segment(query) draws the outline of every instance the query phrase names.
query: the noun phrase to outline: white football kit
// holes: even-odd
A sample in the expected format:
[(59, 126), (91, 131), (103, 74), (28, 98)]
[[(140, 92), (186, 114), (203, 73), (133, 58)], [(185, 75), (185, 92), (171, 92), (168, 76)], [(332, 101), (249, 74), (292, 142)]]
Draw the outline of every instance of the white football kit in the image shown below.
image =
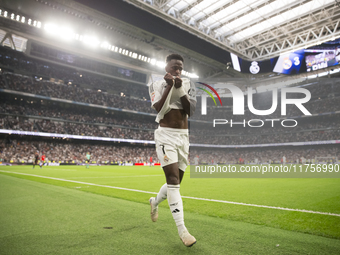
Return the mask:
[[(188, 129), (167, 128), (163, 127), (159, 127), (155, 132), (155, 139), (157, 155), (162, 167), (178, 162), (178, 167), (184, 172), (188, 164), (189, 144), (189, 136)], [(156, 120), (158, 123), (164, 116), (167, 113), (172, 109), (183, 109), (180, 98), (176, 92), (176, 89), (173, 85), (161, 110), (157, 115)], [(160, 80), (153, 83), (149, 86), (149, 92), (151, 100), (151, 105), (154, 109), (154, 104), (160, 100), (167, 86), (165, 80)], [(186, 78), (182, 78), (182, 87), (191, 100), (196, 101), (196, 89), (194, 83)]]

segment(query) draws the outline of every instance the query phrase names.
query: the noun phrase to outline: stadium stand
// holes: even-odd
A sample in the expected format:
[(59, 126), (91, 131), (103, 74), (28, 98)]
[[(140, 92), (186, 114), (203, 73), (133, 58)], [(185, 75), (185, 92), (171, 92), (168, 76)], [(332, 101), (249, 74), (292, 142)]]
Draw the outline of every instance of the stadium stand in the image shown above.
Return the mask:
[(1, 157), (4, 161), (2, 162), (20, 163), (32, 163), (34, 153), (37, 151), (46, 155), (46, 162), (50, 162), (62, 164), (81, 164), (85, 162), (85, 156), (86, 152), (91, 152), (91, 163), (100, 165), (103, 164), (129, 164), (146, 162), (150, 156), (156, 157), (156, 154), (153, 148), (149, 147), (123, 146), (116, 144), (108, 144), (88, 143), (72, 141), (60, 139), (47, 139), (43, 140), (23, 139), (15, 139), (13, 140), (8, 137), (6, 139), (2, 139), (0, 147), (2, 152)]
[[(153, 131), (157, 126), (154, 120), (155, 113), (150, 106), (147, 87), (129, 82), (105, 77), (99, 74), (88, 73), (29, 57), (24, 54), (4, 47), (0, 47), (0, 62), (1, 68), (0, 87), (1, 91), (0, 118), (0, 129), (11, 130), (98, 137), (102, 137), (153, 141)], [(190, 140), (193, 145), (191, 155), (199, 154), (201, 163), (219, 162), (228, 163), (237, 163), (241, 153), (246, 163), (252, 163), (256, 157), (261, 162), (278, 162), (284, 153), (292, 164), (301, 156), (311, 160), (318, 156), (338, 158), (338, 148), (333, 145), (324, 145), (314, 149), (304, 146), (297, 149), (290, 146), (283, 146), (257, 152), (256, 148), (243, 148), (242, 152), (224, 148), (211, 154), (203, 148), (196, 148), (201, 144), (237, 146), (290, 143), (295, 142), (327, 141), (340, 139), (339, 121), (336, 117), (340, 109), (337, 103), (340, 93), (340, 85), (338, 80), (320, 80), (311, 84), (299, 83), (295, 86), (306, 86), (313, 96), (305, 106), (313, 114), (309, 118), (298, 118), (299, 124), (293, 128), (273, 127), (267, 126), (260, 129), (236, 126), (236, 128), (220, 126), (212, 131), (204, 115), (197, 114), (191, 119)], [(49, 139), (41, 141), (28, 136), (17, 138), (12, 136), (9, 144), (7, 134), (2, 134), (2, 159), (13, 162), (30, 162), (35, 150), (45, 150), (47, 158), (61, 163), (82, 161), (86, 148), (94, 147), (83, 141), (74, 145), (72, 139), (67, 138), (65, 142), (54, 145), (56, 141)], [(104, 153), (109, 145), (95, 144), (96, 151), (102, 152), (94, 155), (94, 162), (130, 162), (135, 163), (146, 162), (149, 155), (157, 159), (153, 145), (130, 147), (131, 143), (125, 143), (125, 146), (111, 145), (112, 149)], [(216, 107), (208, 100), (208, 111), (218, 118), (232, 119), (236, 122), (245, 119), (260, 119), (246, 108), (246, 116), (232, 116), (232, 98), (222, 98), (224, 107)], [(255, 93), (253, 99), (255, 109), (269, 109), (271, 105), (271, 92)], [(287, 118), (301, 115), (301, 111), (295, 107), (287, 105)], [(274, 113), (261, 119), (274, 119), (280, 117), (280, 100), (279, 106)], [(137, 74), (133, 80), (145, 83), (145, 77)], [(119, 76), (118, 70), (114, 75)], [(200, 105), (200, 97), (197, 104)]]

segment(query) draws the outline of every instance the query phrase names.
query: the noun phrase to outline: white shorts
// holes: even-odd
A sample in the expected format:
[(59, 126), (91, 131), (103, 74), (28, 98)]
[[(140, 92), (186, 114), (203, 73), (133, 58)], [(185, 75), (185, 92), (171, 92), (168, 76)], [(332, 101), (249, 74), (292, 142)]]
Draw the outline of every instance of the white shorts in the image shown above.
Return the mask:
[(169, 128), (159, 127), (155, 131), (155, 137), (156, 149), (157, 155), (162, 167), (175, 163), (178, 163), (179, 170), (185, 171), (188, 164), (189, 144), (189, 138), (188, 129), (183, 129)]

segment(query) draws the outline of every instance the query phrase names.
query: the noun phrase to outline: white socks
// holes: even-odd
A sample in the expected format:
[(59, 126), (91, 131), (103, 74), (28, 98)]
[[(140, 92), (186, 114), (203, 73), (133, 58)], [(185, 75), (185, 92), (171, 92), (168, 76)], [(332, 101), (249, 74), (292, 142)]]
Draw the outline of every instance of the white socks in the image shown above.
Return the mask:
[(166, 183), (160, 188), (159, 192), (155, 198), (155, 206), (158, 206), (160, 203), (166, 199), (167, 199), (167, 183)]
[(163, 201), (168, 198), (168, 204), (169, 204), (172, 215), (178, 229), (178, 233), (181, 234), (186, 228), (184, 224), (183, 202), (179, 191), (180, 187), (180, 185), (171, 185), (166, 183), (160, 188), (159, 192), (155, 198), (154, 203), (155, 206), (157, 206)]
[(168, 203), (170, 207), (170, 211), (172, 212), (173, 218), (175, 222), (178, 229), (179, 234), (180, 234), (186, 229), (184, 224), (184, 220), (183, 205), (181, 196), (179, 191), (180, 187), (180, 185), (172, 185), (168, 184), (167, 187), (167, 195)]

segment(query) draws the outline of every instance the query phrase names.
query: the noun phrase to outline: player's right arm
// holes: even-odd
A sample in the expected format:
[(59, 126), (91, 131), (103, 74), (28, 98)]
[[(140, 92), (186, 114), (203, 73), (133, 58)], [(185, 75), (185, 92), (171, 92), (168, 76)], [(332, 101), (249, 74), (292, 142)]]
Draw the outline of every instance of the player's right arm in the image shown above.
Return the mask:
[(165, 102), (174, 83), (174, 79), (172, 75), (169, 73), (167, 73), (164, 77), (165, 82), (166, 80), (167, 85), (163, 94), (161, 94), (162, 88), (162, 87), (161, 83), (154, 83), (150, 85), (149, 90), (152, 106), (157, 112), (160, 112)]

